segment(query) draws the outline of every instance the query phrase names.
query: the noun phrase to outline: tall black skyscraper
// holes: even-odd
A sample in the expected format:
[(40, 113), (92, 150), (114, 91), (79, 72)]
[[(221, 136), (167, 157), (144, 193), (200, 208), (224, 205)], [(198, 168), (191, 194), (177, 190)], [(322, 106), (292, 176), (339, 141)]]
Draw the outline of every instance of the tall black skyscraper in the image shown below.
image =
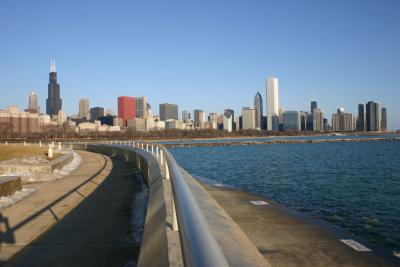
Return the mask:
[(365, 119), (364, 104), (358, 104), (358, 110), (357, 127), (357, 131), (365, 131), (366, 129)]
[(366, 105), (366, 130), (369, 131), (380, 131), (381, 124), (380, 121), (380, 113), (379, 104), (375, 102), (371, 101), (369, 101)]
[(58, 115), (59, 110), (62, 108), (62, 100), (60, 97), (60, 86), (57, 82), (57, 75), (55, 61), (52, 61), (49, 76), (48, 93), (48, 97), (46, 100), (46, 114), (53, 116), (54, 115)]
[(261, 129), (263, 129), (262, 125), (263, 111), (263, 103), (261, 94), (258, 91), (254, 98), (255, 119), (256, 120), (255, 127)]
[(386, 108), (382, 108), (381, 111), (381, 131), (386, 131), (387, 129), (387, 110)]
[(312, 102), (311, 100), (311, 108), (310, 112), (313, 114), (314, 114), (314, 110), (317, 109), (317, 101), (313, 100)]

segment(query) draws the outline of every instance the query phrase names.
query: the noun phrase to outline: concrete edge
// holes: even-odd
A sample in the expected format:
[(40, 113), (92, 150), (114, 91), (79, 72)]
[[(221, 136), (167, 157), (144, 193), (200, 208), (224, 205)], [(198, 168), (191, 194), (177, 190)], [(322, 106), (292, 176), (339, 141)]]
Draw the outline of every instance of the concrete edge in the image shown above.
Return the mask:
[(54, 170), (58, 169), (62, 169), (62, 168), (73, 160), (73, 154), (72, 152), (68, 152), (62, 156), (47, 163), (37, 164), (6, 164), (0, 163), (0, 174), (8, 173), (10, 172), (12, 173), (19, 172), (37, 174), (49, 174), (53, 173)]
[(259, 251), (252, 241), (248, 237), (242, 229), (216, 201), (199, 182), (180, 166), (180, 168), (186, 181), (196, 200), (199, 204), (201, 210), (209, 225), (210, 230), (215, 237), (221, 248), (230, 266), (250, 266), (254, 267), (263, 266), (271, 266)]

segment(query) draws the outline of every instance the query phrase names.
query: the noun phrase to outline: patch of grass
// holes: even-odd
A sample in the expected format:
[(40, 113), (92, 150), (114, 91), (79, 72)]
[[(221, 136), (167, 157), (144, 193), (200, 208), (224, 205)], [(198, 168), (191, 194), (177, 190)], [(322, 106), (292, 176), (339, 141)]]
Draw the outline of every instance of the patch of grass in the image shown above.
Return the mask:
[[(37, 145), (29, 145), (25, 146), (21, 145), (14, 145), (11, 144), (7, 145), (0, 145), (0, 161), (8, 160), (10, 159), (37, 155), (42, 156), (47, 159), (47, 146), (44, 146), (40, 147)], [(55, 153), (54, 152), (52, 160), (53, 160), (63, 155), (59, 153)]]

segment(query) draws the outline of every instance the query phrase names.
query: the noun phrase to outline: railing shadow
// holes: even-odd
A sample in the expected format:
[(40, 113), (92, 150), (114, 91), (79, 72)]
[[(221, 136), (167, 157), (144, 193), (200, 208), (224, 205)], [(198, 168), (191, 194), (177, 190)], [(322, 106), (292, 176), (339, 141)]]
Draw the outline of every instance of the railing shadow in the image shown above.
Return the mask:
[(8, 241), (16, 243), (12, 238), (14, 232), (44, 212), (51, 212), (55, 205), (73, 193), (80, 194), (84, 199), (79, 205), (61, 219), (55, 217), (57, 221), (51, 228), (5, 263), (0, 261), (0, 265), (42, 266), (47, 262), (57, 262), (65, 266), (112, 266), (120, 265), (127, 260), (136, 261), (139, 254), (140, 244), (133, 245), (130, 235), (130, 207), (135, 195), (139, 190), (135, 183), (139, 176), (134, 175), (133, 169), (128, 164), (126, 168), (120, 164), (127, 164), (122, 161), (111, 158), (113, 167), (102, 182), (98, 185), (92, 193), (86, 197), (78, 192), (79, 188), (90, 182), (106, 168), (106, 163), (97, 173), (33, 215), (16, 225), (8, 229)]

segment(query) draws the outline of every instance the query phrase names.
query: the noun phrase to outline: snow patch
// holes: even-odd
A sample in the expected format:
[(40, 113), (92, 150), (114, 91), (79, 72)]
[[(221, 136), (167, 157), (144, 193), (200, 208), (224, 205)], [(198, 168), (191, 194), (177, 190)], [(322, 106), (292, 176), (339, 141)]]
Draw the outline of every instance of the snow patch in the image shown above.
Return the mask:
[(147, 206), (147, 194), (148, 196), (147, 187), (143, 182), (143, 178), (139, 173), (137, 181), (138, 179), (141, 183), (141, 187), (140, 191), (135, 194), (135, 198), (131, 204), (131, 218), (130, 222), (131, 226), (131, 236), (132, 240), (135, 245), (140, 245), (142, 240), (144, 229), (144, 225), (146, 216)]
[(30, 182), (47, 181), (60, 179), (65, 177), (69, 175), (76, 169), (80, 166), (82, 160), (81, 156), (77, 153), (73, 151), (70, 152), (73, 154), (73, 158), (70, 163), (66, 164), (62, 169), (58, 170), (58, 169), (54, 170), (52, 174), (50, 175), (45, 175), (37, 176), (29, 174), (28, 175), (24, 180)]
[(82, 161), (82, 160), (81, 156), (77, 153), (73, 151), (72, 150), (73, 157), (72, 161), (66, 165), (60, 170), (55, 170), (52, 175), (58, 179), (63, 178), (68, 175), (72, 173), (73, 171), (79, 167)]
[(35, 188), (23, 188), (23, 189), (14, 193), (13, 195), (9, 196), (1, 197), (0, 200), (0, 210), (4, 209), (27, 197), (32, 194), (38, 190)]

